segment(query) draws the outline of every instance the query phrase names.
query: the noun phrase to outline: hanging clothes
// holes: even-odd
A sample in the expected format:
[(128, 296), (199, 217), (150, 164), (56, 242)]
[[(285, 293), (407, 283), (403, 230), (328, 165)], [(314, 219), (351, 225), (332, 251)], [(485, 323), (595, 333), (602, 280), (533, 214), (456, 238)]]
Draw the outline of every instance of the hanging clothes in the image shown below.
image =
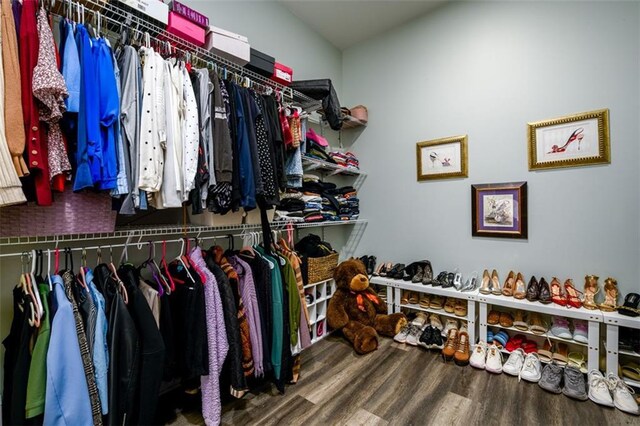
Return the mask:
[(187, 69), (182, 67), (182, 72), (184, 104), (185, 110), (184, 109), (185, 118), (183, 126), (184, 145), (183, 149), (183, 161), (184, 179), (182, 201), (188, 201), (190, 191), (195, 188), (195, 179), (198, 167), (199, 135), (199, 122), (198, 111), (193, 87)]
[(51, 313), (48, 302), (50, 292), (48, 284), (38, 284), (38, 289), (43, 307), (44, 311), (40, 326), (37, 333), (36, 343), (33, 349), (28, 379), (26, 400), (25, 405), (25, 417), (28, 419), (44, 414), (46, 397), (47, 363), (47, 354), (50, 342), (51, 324)]
[(94, 335), (92, 343), (92, 357), (94, 368), (94, 372), (103, 415), (108, 415), (108, 379), (109, 351), (107, 342), (108, 340), (108, 330), (106, 314), (106, 304), (104, 296), (98, 290), (94, 282), (92, 270), (86, 269), (85, 277), (90, 294), (93, 302), (96, 307), (96, 315)]
[(33, 72), (33, 79), (32, 86), (33, 96), (40, 101), (39, 115), (41, 121), (48, 124), (47, 142), (48, 158), (48, 164), (52, 188), (60, 192), (64, 191), (64, 187), (67, 175), (71, 172), (71, 165), (68, 159), (67, 150), (59, 123), (66, 109), (65, 100), (68, 96), (67, 88), (63, 76), (58, 70), (55, 46), (51, 29), (49, 25), (47, 14), (44, 8), (40, 8), (37, 18), (37, 26), (39, 38), (38, 60)]
[[(2, 115), (5, 124), (6, 138), (14, 167), (19, 178), (30, 173), (23, 157), (26, 137), (22, 104), (20, 66), (16, 27), (11, 2), (5, 1), (0, 4), (1, 23), (2, 61), (4, 78), (12, 83), (8, 87), (4, 87), (4, 93), (1, 98), (4, 102)], [(13, 2), (15, 7), (21, 7), (20, 2)]]
[(102, 161), (100, 179), (97, 185), (100, 190), (113, 190), (117, 185), (118, 170), (116, 129), (116, 123), (119, 118), (119, 99), (114, 70), (113, 54), (105, 38), (93, 39), (94, 47), (94, 55), (99, 84), (99, 97), (98, 114), (100, 126), (100, 144)]
[(181, 207), (182, 203), (183, 183), (183, 140), (182, 121), (184, 116), (182, 72), (168, 60), (163, 63), (164, 96), (165, 106), (166, 138), (166, 146), (164, 152), (164, 172), (161, 189), (163, 208)]
[(47, 354), (47, 376), (46, 397), (44, 415), (44, 424), (51, 425), (74, 424), (92, 424), (94, 420), (88, 385), (84, 370), (80, 366), (84, 364), (76, 327), (74, 309), (65, 291), (65, 286), (61, 277), (54, 274), (51, 278), (53, 283), (51, 332), (49, 347)]
[[(49, 174), (47, 146), (45, 142), (45, 134), (40, 125), (40, 119), (39, 108), (33, 96), (32, 91), (33, 72), (38, 60), (39, 45), (36, 19), (37, 5), (37, 0), (23, 0), (19, 37), (20, 47), (21, 92), (24, 124), (26, 139), (26, 156), (30, 171), (30, 177), (24, 184), (34, 188), (34, 198), (39, 205), (48, 206), (52, 204), (52, 198)], [(28, 188), (28, 193), (32, 190)]]

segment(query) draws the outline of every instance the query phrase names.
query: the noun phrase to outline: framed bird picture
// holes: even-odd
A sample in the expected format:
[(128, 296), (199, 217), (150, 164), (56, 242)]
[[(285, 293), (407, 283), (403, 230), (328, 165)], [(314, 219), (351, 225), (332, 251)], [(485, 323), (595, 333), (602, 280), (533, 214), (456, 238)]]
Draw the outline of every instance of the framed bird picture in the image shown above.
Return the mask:
[(468, 177), (467, 139), (467, 135), (462, 135), (420, 142), (416, 144), (417, 162), (417, 180), (421, 181), (439, 179)]
[(543, 121), (528, 123), (528, 150), (529, 170), (570, 167), (598, 164), (610, 164), (609, 109), (601, 109)]

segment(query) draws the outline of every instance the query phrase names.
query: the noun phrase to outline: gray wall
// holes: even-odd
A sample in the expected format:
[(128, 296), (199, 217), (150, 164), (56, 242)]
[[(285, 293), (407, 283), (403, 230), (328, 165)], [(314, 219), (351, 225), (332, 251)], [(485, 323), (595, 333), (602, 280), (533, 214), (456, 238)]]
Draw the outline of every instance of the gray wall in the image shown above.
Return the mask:
[[(497, 267), (502, 282), (510, 269), (519, 270), (526, 276), (573, 278), (580, 289), (586, 273), (617, 277), (622, 293), (639, 290), (639, 172), (639, 44), (640, 12), (638, 2), (547, 2), (525, 3), (487, 2), (459, 3), (455, 1), (396, 30), (343, 52), (343, 98), (348, 104), (363, 103), (369, 107), (369, 126), (353, 145), (363, 167), (371, 172), (361, 192), (362, 211), (370, 221), (357, 252), (375, 254), (382, 260), (402, 262), (425, 258), (432, 259), (436, 272), (459, 267), (463, 273)], [(528, 172), (526, 123), (601, 108), (610, 108), (611, 165), (536, 172)], [(471, 237), (470, 186), (474, 184), (527, 180), (529, 189), (529, 240), (523, 241)], [(469, 178), (417, 183), (415, 143), (421, 141), (460, 134), (469, 135)]]
[(299, 80), (319, 78), (331, 78), (339, 92), (341, 88), (341, 68), (342, 60), (340, 51), (307, 26), (282, 5), (274, 1), (214, 0), (216, 1), (187, 0), (182, 3), (208, 16), (212, 25), (247, 36), (251, 46), (276, 58), (277, 61), (289, 66), (294, 69), (294, 79)]

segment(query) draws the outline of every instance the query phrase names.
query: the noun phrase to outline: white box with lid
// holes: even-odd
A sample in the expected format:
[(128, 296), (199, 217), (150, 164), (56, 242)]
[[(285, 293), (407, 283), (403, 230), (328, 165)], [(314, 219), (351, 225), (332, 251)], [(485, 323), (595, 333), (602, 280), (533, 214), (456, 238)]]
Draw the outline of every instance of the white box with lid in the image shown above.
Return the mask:
[(210, 25), (206, 37), (205, 48), (217, 55), (223, 58), (242, 66), (248, 63), (250, 59), (250, 45), (247, 37)]

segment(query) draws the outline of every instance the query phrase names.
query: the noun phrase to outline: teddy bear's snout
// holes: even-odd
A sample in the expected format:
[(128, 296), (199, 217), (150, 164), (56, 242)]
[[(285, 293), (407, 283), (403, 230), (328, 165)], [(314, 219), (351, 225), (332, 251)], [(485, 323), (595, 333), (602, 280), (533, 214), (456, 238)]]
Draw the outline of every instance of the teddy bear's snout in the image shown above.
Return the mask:
[(366, 275), (360, 274), (358, 274), (352, 278), (350, 286), (352, 291), (362, 291), (366, 289), (369, 285), (369, 281)]

